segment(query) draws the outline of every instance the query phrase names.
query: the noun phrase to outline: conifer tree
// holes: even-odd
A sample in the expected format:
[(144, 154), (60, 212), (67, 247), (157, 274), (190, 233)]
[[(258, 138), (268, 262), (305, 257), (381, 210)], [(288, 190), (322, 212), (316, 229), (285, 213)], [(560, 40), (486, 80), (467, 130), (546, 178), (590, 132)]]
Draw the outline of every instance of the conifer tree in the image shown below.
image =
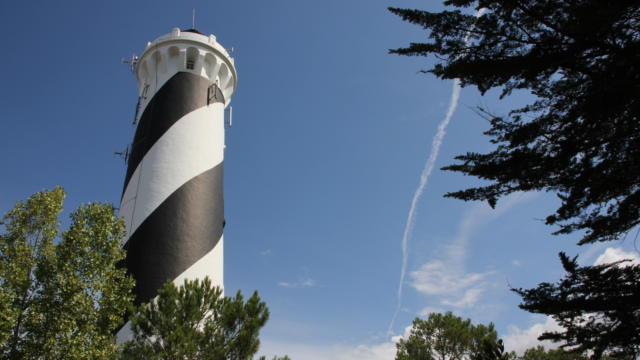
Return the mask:
[(634, 265), (627, 261), (591, 266), (578, 266), (576, 257), (571, 259), (561, 252), (560, 258), (567, 275), (556, 284), (544, 283), (533, 289), (514, 289), (523, 298), (521, 308), (530, 312), (552, 315), (566, 331), (545, 332), (540, 336), (540, 340), (550, 340), (563, 343), (562, 347), (569, 349), (576, 353), (590, 353), (593, 358), (598, 359), (606, 355), (614, 358), (635, 359), (640, 356), (640, 313), (639, 309), (640, 299), (639, 281), (640, 265)]
[(408, 339), (400, 339), (396, 345), (397, 349), (396, 360), (503, 360), (502, 345), (492, 324), (486, 326), (482, 324), (473, 325), (469, 319), (465, 320), (452, 314), (450, 311), (444, 314), (432, 313), (425, 319), (415, 318)]
[(184, 359), (213, 360), (250, 360), (259, 348), (259, 331), (269, 318), (269, 310), (255, 292), (246, 302), (239, 291), (234, 297), (224, 297), (220, 288), (212, 286), (209, 277), (202, 280), (189, 280), (179, 287), (168, 281), (160, 291), (157, 298), (135, 310), (130, 320), (134, 337), (123, 345), (122, 360), (165, 360)]

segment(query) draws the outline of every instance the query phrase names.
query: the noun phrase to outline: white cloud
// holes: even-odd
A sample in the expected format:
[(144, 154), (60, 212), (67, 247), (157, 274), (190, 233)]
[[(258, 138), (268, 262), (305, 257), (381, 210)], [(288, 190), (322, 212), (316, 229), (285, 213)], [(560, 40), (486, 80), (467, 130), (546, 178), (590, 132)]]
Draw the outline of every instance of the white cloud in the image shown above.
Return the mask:
[(391, 342), (387, 342), (385, 343), (370, 345), (360, 345), (352, 348), (343, 346), (336, 348), (337, 352), (334, 356), (326, 358), (324, 359), (351, 360), (363, 360), (367, 359), (378, 360), (385, 360), (394, 359), (396, 351), (395, 343)]
[(274, 341), (267, 339), (262, 339), (259, 354), (265, 355), (268, 360), (276, 356), (282, 356), (286, 355), (295, 360), (301, 359), (306, 360), (391, 360), (395, 358), (396, 350), (396, 344), (399, 340), (408, 338), (411, 332), (412, 324), (404, 328), (402, 334), (390, 336), (383, 338), (375, 337), (366, 343), (349, 344), (345, 343), (324, 345), (318, 344), (290, 343)]
[(578, 259), (579, 264), (583, 266), (591, 264), (598, 253), (599, 254), (605, 247), (606, 249), (607, 244), (600, 242), (591, 245), (585, 248), (585, 250), (580, 253)]
[(265, 250), (260, 252), (259, 254), (262, 256), (268, 256), (272, 255), (272, 253), (271, 249), (267, 249)]
[(394, 341), (392, 340), (374, 344), (353, 344), (355, 345), (341, 344), (324, 346), (320, 345), (277, 343), (266, 340), (262, 342), (260, 354), (266, 355), (269, 360), (275, 355), (282, 356), (287, 355), (293, 359), (312, 360), (325, 360), (329, 359), (336, 360), (389, 360), (394, 358), (396, 350)]
[(305, 280), (304, 280), (299, 284), (304, 287), (310, 287), (315, 286), (316, 283), (314, 279), (309, 278)]
[(620, 266), (625, 266), (636, 265), (640, 264), (640, 257), (637, 253), (633, 252), (626, 252), (620, 248), (616, 248), (608, 247), (596, 260), (594, 265), (599, 265), (611, 263), (623, 260), (631, 260), (620, 264)]
[(394, 336), (391, 337), (391, 341), (395, 344), (401, 339), (406, 339), (410, 336), (413, 325), (410, 325), (405, 327), (402, 335), (398, 335)]
[(465, 288), (475, 285), (490, 273), (456, 273), (451, 267), (440, 260), (435, 260), (422, 265), (418, 270), (409, 273), (412, 279), (411, 285), (418, 291), (426, 295), (447, 295), (454, 294)]
[(286, 282), (282, 281), (277, 283), (278, 286), (289, 288), (296, 288), (313, 287), (316, 285), (316, 281), (310, 278), (306, 278), (300, 280), (296, 282)]
[(419, 311), (418, 315), (422, 317), (428, 317), (429, 314), (434, 313), (441, 313), (445, 312), (445, 310), (441, 308), (437, 307), (428, 306)]
[(522, 265), (521, 261), (520, 261), (516, 259), (515, 259), (513, 260), (512, 261), (512, 265), (517, 266), (518, 266)]
[(479, 287), (475, 287), (465, 291), (461, 299), (454, 301), (448, 300), (444, 300), (441, 302), (443, 305), (447, 305), (460, 308), (467, 308), (473, 306), (479, 299), (480, 295), (484, 292), (484, 288)]
[(503, 337), (506, 351), (515, 351), (519, 354), (521, 354), (527, 349), (541, 345), (547, 348), (557, 348), (557, 345), (548, 341), (542, 342), (536, 339), (544, 332), (547, 331), (559, 331), (563, 329), (552, 317), (548, 316), (544, 322), (536, 323), (528, 328), (525, 329), (521, 329), (516, 326), (509, 326), (507, 335)]

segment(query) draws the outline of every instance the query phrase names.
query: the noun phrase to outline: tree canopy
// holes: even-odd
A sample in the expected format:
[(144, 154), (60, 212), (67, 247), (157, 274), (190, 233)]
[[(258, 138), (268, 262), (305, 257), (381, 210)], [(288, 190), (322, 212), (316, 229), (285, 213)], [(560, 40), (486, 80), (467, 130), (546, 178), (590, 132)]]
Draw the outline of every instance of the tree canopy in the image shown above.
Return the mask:
[(27, 200), (19, 202), (4, 217), (1, 223), (5, 229), (0, 235), (0, 359), (112, 359), (116, 353), (113, 332), (122, 323), (122, 316), (132, 299), (133, 280), (127, 276), (125, 270), (117, 268), (116, 264), (125, 257), (120, 244), (125, 229), (122, 220), (116, 217), (111, 205), (94, 203), (81, 206), (71, 214), (71, 223), (68, 230), (59, 234), (59, 219), (65, 194), (61, 187), (36, 193)]
[[(527, 90), (537, 97), (535, 101), (504, 116), (491, 116), (487, 109), (482, 109), (491, 121), (491, 128), (486, 133), (497, 147), (490, 154), (468, 153), (455, 158), (460, 162), (443, 168), (491, 181), (489, 185), (453, 192), (445, 196), (468, 200), (484, 200), (494, 207), (499, 198), (513, 192), (537, 190), (556, 192), (562, 205), (545, 219), (548, 224), (559, 225), (558, 234), (586, 230), (581, 243), (616, 239), (640, 223), (640, 124), (640, 1), (558, 0), (450, 0), (444, 2), (459, 9), (435, 13), (418, 10), (390, 8), (391, 12), (428, 30), (428, 43), (411, 43), (409, 47), (391, 50), (395, 54), (415, 56), (434, 55), (438, 60), (432, 68), (424, 70), (444, 79), (459, 78), (462, 85), (474, 85), (483, 93), (497, 87), (504, 97), (519, 89)], [(470, 6), (487, 9), (479, 18), (460, 10)]]
[(415, 318), (408, 339), (400, 339), (396, 345), (397, 349), (396, 360), (500, 360), (502, 355), (501, 344), (492, 323), (487, 326), (481, 324), (473, 325), (469, 319), (465, 320), (452, 314), (450, 311), (444, 314), (432, 313), (425, 319)]
[[(473, 325), (470, 319), (464, 320), (449, 312), (445, 313), (430, 313), (427, 319), (415, 318), (409, 336), (405, 339), (400, 339), (396, 345), (397, 349), (396, 360), (586, 360), (587, 358), (579, 348), (568, 351), (561, 349), (546, 349), (542, 346), (526, 349), (520, 356), (514, 352), (504, 352), (504, 347), (492, 324), (486, 326), (481, 324)], [(635, 360), (634, 356), (622, 353), (614, 354), (612, 353), (601, 358), (608, 360), (618, 359)]]
[(123, 345), (122, 360), (137, 360), (141, 359), (154, 360), (193, 359), (206, 360), (249, 360), (259, 350), (259, 331), (269, 318), (269, 310), (255, 292), (246, 302), (239, 291), (235, 297), (224, 297), (220, 288), (212, 286), (209, 277), (202, 280), (186, 281), (179, 287), (168, 281), (159, 292), (158, 297), (149, 303), (141, 304), (131, 317), (131, 324), (134, 338)]

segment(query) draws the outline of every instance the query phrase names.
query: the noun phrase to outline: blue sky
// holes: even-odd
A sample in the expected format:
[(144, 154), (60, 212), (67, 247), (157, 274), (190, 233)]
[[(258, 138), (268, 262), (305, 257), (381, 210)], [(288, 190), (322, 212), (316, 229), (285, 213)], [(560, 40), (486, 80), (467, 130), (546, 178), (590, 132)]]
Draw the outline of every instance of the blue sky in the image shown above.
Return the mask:
[(407, 268), (399, 314), (390, 328), (395, 309), (402, 261), (401, 244), (411, 202), (432, 146), (432, 140), (450, 105), (453, 83), (419, 73), (431, 60), (388, 55), (386, 50), (424, 39), (422, 30), (387, 12), (387, 5), (442, 10), (438, 1), (278, 1), (129, 1), (0, 2), (0, 23), (4, 34), (0, 70), (0, 118), (3, 125), (0, 142), (4, 175), (0, 179), (0, 211), (5, 212), (18, 200), (40, 190), (62, 184), (68, 193), (66, 210), (91, 201), (119, 202), (126, 164), (113, 153), (124, 149), (133, 136), (132, 121), (137, 94), (133, 75), (120, 60), (142, 52), (146, 43), (174, 28), (190, 28), (193, 7), (197, 13), (197, 29), (214, 34), (223, 46), (233, 48), (239, 87), (233, 98), (234, 126), (227, 130), (225, 169), (225, 281), (227, 293), (258, 291), (271, 310), (271, 319), (262, 334), (263, 354), (289, 354), (295, 359), (393, 359), (393, 337), (401, 336), (413, 318), (431, 311), (450, 311), (478, 322), (493, 322), (512, 350), (533, 344), (534, 333), (553, 324), (517, 309), (518, 299), (508, 287), (531, 287), (540, 282), (557, 280), (562, 274), (556, 252), (581, 253), (584, 263), (592, 263), (604, 253), (612, 259), (634, 249), (633, 239), (584, 249), (574, 246), (577, 236), (554, 237), (541, 221), (558, 202), (548, 194), (520, 194), (501, 201), (495, 211), (481, 204), (442, 198), (443, 193), (478, 184), (478, 180), (438, 170), (459, 153), (490, 150), (488, 140), (480, 134), (488, 125), (472, 111), (479, 104), (499, 114), (529, 99), (525, 93), (499, 103), (495, 92), (482, 97), (473, 88), (463, 88), (439, 151), (434, 170), (417, 205), (414, 228), (408, 243)]

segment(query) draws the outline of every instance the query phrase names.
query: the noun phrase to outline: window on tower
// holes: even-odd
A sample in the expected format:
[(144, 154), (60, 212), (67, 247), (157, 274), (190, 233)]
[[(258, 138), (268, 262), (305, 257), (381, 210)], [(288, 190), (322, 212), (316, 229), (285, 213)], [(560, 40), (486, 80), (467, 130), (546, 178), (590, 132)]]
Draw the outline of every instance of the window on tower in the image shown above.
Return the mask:
[(198, 55), (198, 50), (195, 48), (191, 47), (187, 49), (186, 66), (187, 69), (193, 70), (195, 67), (196, 60)]

